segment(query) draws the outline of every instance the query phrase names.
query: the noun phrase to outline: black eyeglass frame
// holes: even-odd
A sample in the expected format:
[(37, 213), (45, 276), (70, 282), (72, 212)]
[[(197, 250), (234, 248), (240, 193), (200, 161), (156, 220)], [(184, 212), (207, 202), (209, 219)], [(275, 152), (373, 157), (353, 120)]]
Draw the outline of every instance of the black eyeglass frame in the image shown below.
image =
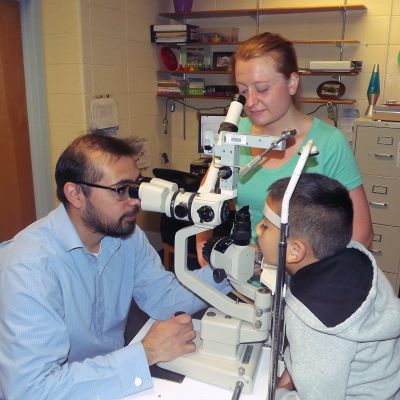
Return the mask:
[[(139, 199), (139, 187), (142, 182), (142, 178), (139, 178), (138, 180), (132, 183), (125, 184), (115, 188), (111, 187), (83, 181), (78, 181), (74, 183), (80, 184), (91, 187), (109, 190), (115, 192), (117, 196), (117, 201), (124, 201), (128, 199), (128, 198), (133, 199)], [(127, 197), (120, 197), (122, 196), (126, 196), (127, 193)]]

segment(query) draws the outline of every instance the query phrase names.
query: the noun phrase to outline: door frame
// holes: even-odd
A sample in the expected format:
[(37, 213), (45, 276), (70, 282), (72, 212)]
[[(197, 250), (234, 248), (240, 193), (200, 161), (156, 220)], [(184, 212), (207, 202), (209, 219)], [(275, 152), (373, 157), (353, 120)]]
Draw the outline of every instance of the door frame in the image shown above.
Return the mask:
[(24, 66), (28, 117), (31, 156), (35, 203), (36, 207), (36, 218), (40, 218), (46, 215), (54, 206), (52, 195), (53, 180), (51, 170), (51, 164), (48, 127), (48, 119), (44, 73), (43, 40), (41, 14), (41, 2), (37, 0), (20, 0), (20, 11), (22, 34)]

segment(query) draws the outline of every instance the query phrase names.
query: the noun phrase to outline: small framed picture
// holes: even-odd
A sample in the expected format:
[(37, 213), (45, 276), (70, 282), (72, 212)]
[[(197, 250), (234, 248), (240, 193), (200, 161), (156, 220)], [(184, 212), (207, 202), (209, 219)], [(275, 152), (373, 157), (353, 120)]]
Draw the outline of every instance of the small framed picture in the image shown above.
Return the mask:
[(186, 58), (186, 64), (195, 65), (201, 65), (205, 64), (205, 53), (203, 48), (189, 48), (187, 49)]
[(343, 96), (345, 92), (345, 87), (342, 82), (336, 81), (327, 81), (320, 84), (317, 89), (317, 93), (320, 98), (325, 99), (337, 99)]
[(213, 62), (212, 66), (214, 70), (228, 70), (230, 66), (231, 62), (231, 58), (233, 54), (233, 52), (214, 52), (213, 55)]

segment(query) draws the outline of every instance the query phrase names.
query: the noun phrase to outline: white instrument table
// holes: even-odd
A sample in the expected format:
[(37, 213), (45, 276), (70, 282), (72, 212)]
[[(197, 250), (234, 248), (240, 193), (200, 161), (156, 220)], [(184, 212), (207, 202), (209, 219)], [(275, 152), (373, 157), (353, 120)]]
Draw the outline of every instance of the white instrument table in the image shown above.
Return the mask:
[[(221, 388), (187, 377), (185, 377), (182, 383), (173, 382), (165, 379), (153, 378), (153, 388), (131, 396), (125, 397), (124, 400), (189, 400), (232, 400), (233, 391)], [(263, 348), (257, 370), (253, 391), (251, 394), (240, 393), (240, 400), (266, 400), (268, 388), (269, 370), (269, 360), (270, 348)], [(131, 342), (133, 342), (141, 340), (153, 322), (150, 318)], [(200, 327), (200, 320), (193, 320), (194, 328), (198, 331)]]

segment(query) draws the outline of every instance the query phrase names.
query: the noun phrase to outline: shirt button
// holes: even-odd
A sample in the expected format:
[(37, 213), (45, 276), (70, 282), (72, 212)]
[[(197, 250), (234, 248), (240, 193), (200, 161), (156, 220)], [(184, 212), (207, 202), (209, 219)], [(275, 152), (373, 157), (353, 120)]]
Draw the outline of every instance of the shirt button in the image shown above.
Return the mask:
[(141, 378), (139, 377), (135, 377), (134, 382), (135, 387), (137, 387), (141, 386), (143, 382)]

